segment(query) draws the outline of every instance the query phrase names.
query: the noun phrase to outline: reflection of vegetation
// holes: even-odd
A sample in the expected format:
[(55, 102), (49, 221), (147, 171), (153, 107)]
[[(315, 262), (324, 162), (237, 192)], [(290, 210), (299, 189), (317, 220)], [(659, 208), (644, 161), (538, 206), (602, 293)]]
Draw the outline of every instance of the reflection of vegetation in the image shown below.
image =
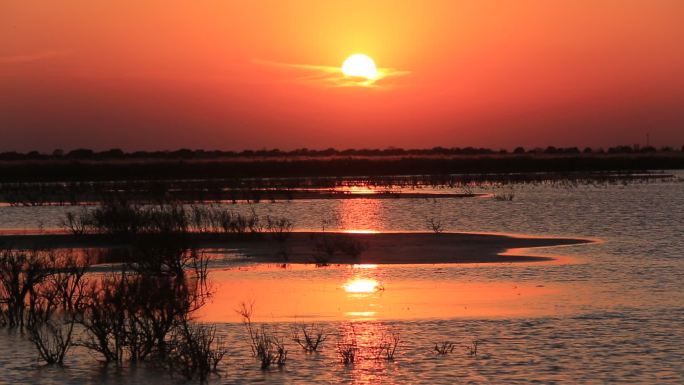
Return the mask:
[[(66, 355), (72, 346), (79, 345), (100, 355), (105, 362), (121, 366), (125, 361), (132, 363), (144, 362), (157, 366), (163, 366), (188, 378), (197, 378), (202, 382), (215, 370), (225, 353), (225, 346), (216, 336), (213, 326), (198, 325), (190, 321), (190, 315), (202, 306), (209, 293), (206, 288), (206, 261), (196, 253), (183, 248), (176, 250), (170, 245), (158, 250), (147, 244), (145, 249), (137, 248), (130, 254), (145, 260), (130, 259), (117, 273), (100, 274), (86, 273), (91, 263), (88, 255), (77, 257), (71, 252), (31, 252), (4, 250), (0, 258), (0, 319), (3, 325), (25, 331), (37, 350), (39, 357), (48, 364), (62, 365)], [(74, 341), (77, 329), (81, 335)]]
[(320, 266), (326, 266), (334, 256), (338, 254), (344, 256), (353, 258), (357, 258), (368, 248), (360, 240), (348, 234), (338, 233), (323, 233), (311, 235), (314, 246), (314, 263)]

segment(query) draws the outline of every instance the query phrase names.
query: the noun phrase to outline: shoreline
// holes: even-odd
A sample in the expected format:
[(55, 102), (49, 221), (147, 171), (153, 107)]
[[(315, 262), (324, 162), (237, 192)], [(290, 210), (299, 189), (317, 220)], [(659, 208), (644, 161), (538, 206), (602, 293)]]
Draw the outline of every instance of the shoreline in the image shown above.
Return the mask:
[[(255, 262), (266, 263), (286, 263), (364, 264), (443, 264), (521, 262), (535, 262), (552, 261), (552, 257), (519, 254), (520, 249), (525, 249), (583, 244), (597, 242), (591, 239), (523, 236), (473, 233), (445, 233), (405, 232), (366, 233), (313, 232), (292, 232), (285, 242), (278, 242), (268, 233), (259, 236), (224, 234), (188, 234), (183, 239), (155, 236), (126, 237), (95, 234), (78, 236), (70, 234), (20, 235), (0, 235), (0, 247), (19, 249), (107, 249), (128, 248), (139, 242), (157, 242), (167, 247), (170, 239), (174, 244), (201, 249), (211, 249), (219, 253), (235, 253)], [(357, 256), (335, 250), (331, 253), (321, 252), (329, 244), (360, 246)]]

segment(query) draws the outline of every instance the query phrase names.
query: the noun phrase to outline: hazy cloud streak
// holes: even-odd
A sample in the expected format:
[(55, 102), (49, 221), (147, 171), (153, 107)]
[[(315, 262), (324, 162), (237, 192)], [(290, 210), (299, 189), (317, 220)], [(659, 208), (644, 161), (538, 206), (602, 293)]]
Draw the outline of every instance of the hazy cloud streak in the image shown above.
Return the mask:
[(59, 51), (46, 51), (24, 54), (19, 54), (4, 56), (0, 56), (0, 64), (10, 64), (31, 62), (49, 59), (68, 55), (71, 52), (67, 50), (61, 50)]
[(253, 62), (260, 65), (272, 66), (305, 71), (306, 75), (296, 78), (295, 80), (325, 85), (333, 87), (350, 87), (354, 86), (371, 87), (383, 87), (378, 83), (386, 79), (393, 78), (410, 74), (410, 71), (404, 71), (391, 68), (377, 68), (378, 73), (378, 77), (374, 79), (365, 79), (351, 78), (343, 74), (340, 67), (336, 66), (329, 66), (304, 64), (286, 63), (256, 59)]

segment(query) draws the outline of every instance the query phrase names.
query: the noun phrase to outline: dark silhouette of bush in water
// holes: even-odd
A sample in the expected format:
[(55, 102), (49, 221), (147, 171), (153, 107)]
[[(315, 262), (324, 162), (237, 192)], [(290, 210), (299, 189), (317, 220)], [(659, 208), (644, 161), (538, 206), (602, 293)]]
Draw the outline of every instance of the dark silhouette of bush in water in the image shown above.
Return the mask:
[(40, 256), (37, 251), (25, 251), (3, 250), (0, 255), (0, 318), (1, 324), (13, 328), (23, 329), (30, 296), (49, 274), (48, 265), (46, 259)]
[[(137, 263), (133, 260), (128, 261), (119, 272), (102, 276), (86, 274), (90, 258), (79, 260), (70, 253), (58, 254), (54, 252), (29, 252), (5, 250), (0, 255), (0, 310), (2, 325), (27, 331), (28, 339), (35, 345), (39, 357), (48, 364), (62, 365), (70, 348), (76, 344), (100, 354), (105, 362), (121, 365), (126, 361), (133, 363), (142, 362), (165, 367), (189, 379), (196, 378), (203, 382), (215, 371), (227, 350), (212, 326), (194, 324), (189, 319), (190, 314), (203, 305), (209, 294), (206, 284), (206, 259), (194, 251), (185, 249), (173, 251), (168, 247), (160, 251), (152, 251), (149, 244), (145, 253), (136, 252), (131, 255), (165, 255), (160, 263)], [(76, 329), (82, 330), (83, 338), (73, 341)]]
[[(208, 338), (206, 334), (188, 324), (188, 315), (201, 307), (209, 295), (206, 285), (207, 271), (207, 260), (195, 251), (186, 249), (181, 246), (174, 250), (172, 245), (159, 249), (146, 245), (137, 247), (123, 270), (119, 273), (108, 275), (90, 289), (82, 323), (88, 338), (84, 345), (102, 355), (105, 361), (120, 365), (126, 357), (130, 362), (149, 361), (166, 362), (170, 357), (170, 348), (178, 349), (179, 342), (172, 337), (184, 338), (185, 343), (202, 343), (189, 340), (193, 337)], [(188, 352), (198, 351), (194, 348), (188, 348)], [(206, 366), (198, 364), (197, 371)], [(204, 376), (200, 370), (197, 375)]]
[(252, 318), (254, 303), (247, 304), (244, 301), (236, 311), (242, 318), (244, 327), (248, 333), (250, 340), (250, 346), (253, 356), (257, 358), (260, 362), (260, 366), (262, 370), (268, 369), (274, 364), (280, 367), (285, 365), (287, 358), (287, 351), (282, 339), (277, 336), (274, 332), (270, 331), (263, 325), (257, 327), (252, 323)]
[(206, 382), (210, 373), (217, 371), (217, 366), (227, 352), (225, 345), (216, 335), (216, 330), (215, 326), (209, 326), (193, 324), (185, 320), (178, 328), (174, 329), (174, 335), (172, 336), (168, 354), (168, 361), (170, 369), (181, 374), (187, 379), (192, 379), (197, 377), (201, 383)]
[(2, 325), (28, 332), (28, 338), (35, 346), (41, 359), (48, 364), (62, 365), (66, 354), (72, 345), (72, 339), (75, 325), (80, 316), (81, 306), (85, 284), (85, 272), (89, 263), (87, 259), (79, 260), (71, 255), (59, 255), (53, 252), (3, 250), (0, 259), (0, 312)]
[(293, 327), (292, 336), (292, 340), (300, 346), (307, 353), (313, 353), (317, 352), (321, 344), (327, 340), (327, 332), (319, 326), (315, 324), (309, 325), (298, 325)]
[(48, 364), (62, 365), (65, 356), (71, 347), (75, 325), (80, 319), (85, 289), (87, 285), (85, 274), (90, 262), (89, 258), (79, 260), (71, 255), (65, 255), (58, 257), (53, 254), (49, 254), (49, 274), (35, 292), (31, 295), (27, 327), (30, 341), (34, 343), (42, 359)]

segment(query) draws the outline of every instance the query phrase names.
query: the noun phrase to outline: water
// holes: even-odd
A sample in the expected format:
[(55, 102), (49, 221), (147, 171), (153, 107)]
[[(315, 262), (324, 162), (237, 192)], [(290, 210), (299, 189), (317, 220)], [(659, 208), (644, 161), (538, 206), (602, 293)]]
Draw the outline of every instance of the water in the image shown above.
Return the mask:
[[(426, 217), (439, 219), (448, 231), (469, 231), (593, 238), (601, 241), (592, 244), (533, 250), (534, 254), (563, 255), (559, 262), (462, 266), (425, 265), (379, 266), (368, 269), (337, 267), (323, 269), (258, 267), (238, 270), (230, 262), (216, 262), (210, 274), (220, 291), (200, 316), (219, 325), (220, 332), (230, 344), (230, 353), (222, 365), (222, 377), (211, 380), (215, 383), (470, 383), (474, 384), (523, 383), (645, 383), (684, 384), (684, 240), (684, 182), (672, 182), (561, 188), (550, 185), (515, 185), (512, 203), (485, 198), (459, 199), (385, 199), (321, 200), (229, 205), (233, 209), (290, 217), (299, 229), (325, 229), (396, 231), (424, 231)], [(38, 368), (32, 346), (22, 337), (0, 332), (0, 383), (171, 383), (179, 380), (147, 368), (102, 369), (94, 357), (76, 347), (69, 355), (66, 369)], [(289, 340), (289, 359), (285, 368), (262, 371), (250, 354), (246, 336), (233, 311), (242, 296), (256, 296), (254, 321), (267, 323), (287, 337), (294, 323), (316, 321), (331, 334), (319, 354), (305, 354)], [(0, 207), (0, 229), (56, 228), (65, 207)], [(342, 334), (352, 322), (366, 358), (350, 368), (339, 363), (335, 350), (337, 335)], [(382, 334), (397, 332), (401, 339), (396, 359), (390, 363), (367, 356)], [(375, 279), (385, 290), (349, 294), (343, 286), (355, 278)], [(439, 356), (431, 352), (436, 342), (453, 341), (457, 347), (451, 355)], [(475, 340), (479, 341), (477, 358), (469, 356), (464, 349)], [(246, 282), (242, 293), (228, 287), (240, 278)], [(272, 282), (266, 298), (259, 282)], [(402, 308), (402, 301), (413, 304), (411, 312)]]

